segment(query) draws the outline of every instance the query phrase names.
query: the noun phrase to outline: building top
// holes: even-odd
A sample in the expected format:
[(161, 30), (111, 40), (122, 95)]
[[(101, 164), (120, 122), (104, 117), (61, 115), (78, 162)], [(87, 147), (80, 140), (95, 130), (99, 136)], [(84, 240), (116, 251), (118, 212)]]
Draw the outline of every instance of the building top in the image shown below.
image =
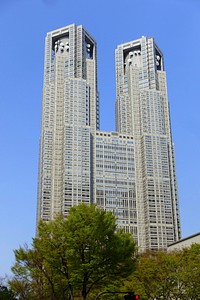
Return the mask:
[(74, 27), (74, 28), (76, 27), (81, 29), (84, 30), (84, 31), (89, 38), (95, 42), (95, 40), (89, 33), (82, 25), (71, 24), (63, 27), (61, 27), (55, 30), (53, 30), (47, 33), (47, 36), (52, 36), (52, 37), (68, 33), (70, 28)]
[(121, 138), (132, 139), (132, 140), (134, 139), (132, 135), (122, 134), (121, 134), (118, 132), (110, 132), (100, 131), (96, 131), (96, 136), (112, 137), (117, 137)]

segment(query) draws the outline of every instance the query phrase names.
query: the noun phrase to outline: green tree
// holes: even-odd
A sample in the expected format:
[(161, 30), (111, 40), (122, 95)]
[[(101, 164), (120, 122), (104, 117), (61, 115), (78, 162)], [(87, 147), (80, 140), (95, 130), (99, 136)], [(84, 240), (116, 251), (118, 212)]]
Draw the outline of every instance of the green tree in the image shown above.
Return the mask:
[(181, 294), (185, 297), (181, 299), (200, 299), (200, 244), (193, 244), (190, 248), (186, 248), (182, 250), (179, 254), (179, 285), (181, 289)]
[(0, 285), (0, 300), (16, 300), (16, 299), (13, 292), (12, 293), (11, 289), (8, 289), (8, 287)]
[(131, 235), (116, 229), (116, 219), (113, 214), (100, 209), (93, 205), (92, 206), (82, 204), (71, 209), (69, 215), (66, 220), (61, 216), (50, 222), (40, 222), (38, 230), (38, 237), (33, 240), (32, 250), (25, 246), (15, 251), (16, 262), (12, 269), (15, 276), (10, 283), (13, 289), (19, 292), (19, 287), (25, 286), (25, 295), (17, 294), (23, 299), (50, 299), (73, 299), (77, 297), (84, 299), (89, 298), (89, 294), (96, 290), (101, 291), (113, 281), (121, 278), (125, 278), (132, 273), (135, 262), (135, 244)]
[(125, 284), (126, 289), (132, 290), (141, 295), (142, 299), (169, 299), (170, 293), (172, 286), (172, 282), (171, 278), (176, 266), (175, 262), (172, 256), (162, 252), (154, 252), (148, 251), (150, 252), (140, 254), (137, 261), (136, 270), (130, 277), (128, 281)]
[(186, 300), (190, 299), (195, 300), (200, 299), (200, 244), (193, 244), (190, 248), (186, 248), (180, 251), (170, 253), (162, 252), (149, 252), (140, 254), (137, 260), (136, 266), (136, 270), (124, 283), (123, 290), (132, 290), (141, 295), (141, 299), (151, 299)]

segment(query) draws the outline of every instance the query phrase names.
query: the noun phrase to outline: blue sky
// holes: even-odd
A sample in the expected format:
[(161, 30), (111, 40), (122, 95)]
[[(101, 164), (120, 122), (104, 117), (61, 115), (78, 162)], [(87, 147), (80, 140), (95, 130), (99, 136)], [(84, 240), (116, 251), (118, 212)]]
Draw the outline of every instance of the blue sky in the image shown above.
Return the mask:
[(1, 61), (0, 84), (0, 128), (1, 132), (0, 163), (1, 168), (0, 177), (0, 277), (6, 273), (10, 274), (10, 267), (14, 262), (13, 250), (26, 243), (30, 244), (35, 234), (37, 192), (38, 156), (41, 114), (41, 101), (43, 76), (44, 40), (47, 32), (72, 23), (81, 24), (87, 29), (96, 40), (98, 45), (98, 73), (101, 108), (101, 129), (109, 131), (114, 129), (115, 74), (114, 59), (114, 51), (117, 45), (143, 36), (153, 36), (164, 54), (168, 85), (168, 91), (171, 110), (171, 116), (173, 139), (175, 144), (182, 230), (183, 237), (196, 233), (200, 231), (200, 122), (200, 78), (199, 74), (200, 66), (200, 0), (108, 0), (84, 0), (0, 0), (0, 24), (1, 32), (0, 53)]

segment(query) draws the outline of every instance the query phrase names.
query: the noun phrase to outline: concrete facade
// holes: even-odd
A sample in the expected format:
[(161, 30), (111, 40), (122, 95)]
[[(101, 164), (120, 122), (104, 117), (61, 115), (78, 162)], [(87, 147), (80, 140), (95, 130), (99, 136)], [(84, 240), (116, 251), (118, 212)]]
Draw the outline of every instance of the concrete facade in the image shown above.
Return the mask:
[(192, 246), (192, 244), (200, 244), (200, 232), (198, 233), (197, 233), (193, 235), (189, 236), (178, 241), (169, 245), (168, 246), (167, 251), (169, 252), (177, 250), (181, 250), (185, 248), (188, 248)]

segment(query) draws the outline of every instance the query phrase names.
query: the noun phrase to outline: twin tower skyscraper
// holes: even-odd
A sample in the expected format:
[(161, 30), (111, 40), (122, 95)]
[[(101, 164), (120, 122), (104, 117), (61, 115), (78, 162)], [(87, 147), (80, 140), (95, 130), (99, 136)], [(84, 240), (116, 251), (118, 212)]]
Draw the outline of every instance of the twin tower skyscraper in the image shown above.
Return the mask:
[(163, 54), (152, 38), (143, 37), (118, 46), (115, 53), (116, 59), (116, 132), (100, 132), (99, 97), (97, 82), (97, 49), (96, 42), (83, 27), (73, 24), (50, 32), (46, 36), (44, 75), (42, 119), (40, 150), (37, 220), (50, 220), (60, 213), (67, 217), (70, 208), (82, 202), (88, 204), (94, 203), (107, 211), (111, 211), (116, 215), (118, 227), (122, 228), (127, 232), (132, 233), (140, 249), (166, 249), (168, 244), (180, 239), (180, 223), (174, 152), (172, 141), (166, 82), (166, 75), (164, 68)]

